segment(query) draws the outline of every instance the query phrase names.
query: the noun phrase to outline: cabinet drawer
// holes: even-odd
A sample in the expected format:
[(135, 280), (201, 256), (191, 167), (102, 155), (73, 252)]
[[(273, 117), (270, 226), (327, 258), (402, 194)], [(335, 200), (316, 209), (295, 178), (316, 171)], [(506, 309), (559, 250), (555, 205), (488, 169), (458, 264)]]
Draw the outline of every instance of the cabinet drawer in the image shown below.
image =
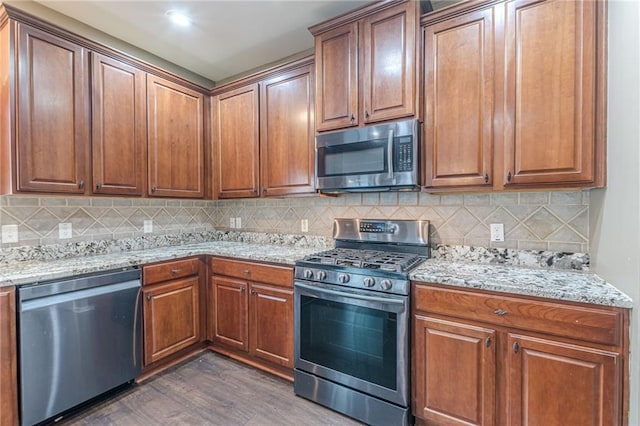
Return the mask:
[(602, 344), (617, 345), (621, 343), (622, 316), (620, 312), (613, 309), (584, 307), (551, 302), (529, 300), (521, 298), (474, 293), (466, 291), (413, 285), (413, 302), (416, 310), (434, 313), (477, 321), (481, 321), (496, 325), (533, 331)]
[(234, 260), (212, 257), (210, 260), (211, 273), (239, 278), (250, 281), (263, 282), (288, 287), (293, 287), (293, 268), (288, 266), (279, 266), (263, 264), (251, 262)]
[(177, 260), (149, 266), (143, 267), (143, 284), (146, 285), (198, 274), (200, 261), (198, 258), (191, 258), (189, 259)]

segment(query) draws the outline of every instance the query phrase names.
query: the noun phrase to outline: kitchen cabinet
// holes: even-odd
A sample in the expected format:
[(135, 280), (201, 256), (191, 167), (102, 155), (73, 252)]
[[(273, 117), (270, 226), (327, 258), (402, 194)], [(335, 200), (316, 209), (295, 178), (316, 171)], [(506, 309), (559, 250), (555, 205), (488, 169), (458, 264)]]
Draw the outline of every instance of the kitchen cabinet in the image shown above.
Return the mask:
[(497, 128), (498, 146), (502, 147), (503, 162), (501, 176), (505, 187), (529, 186), (544, 184), (582, 184), (590, 186), (602, 186), (604, 167), (603, 147), (604, 139), (606, 41), (605, 2), (569, 2), (558, 0), (512, 0), (496, 6), (504, 21), (504, 25), (497, 28), (498, 44), (503, 50), (497, 55), (496, 68), (505, 71), (497, 74), (496, 86), (501, 88), (496, 103), (504, 109), (501, 125)]
[(201, 310), (201, 305), (204, 298), (201, 287), (204, 282), (200, 258), (191, 258), (146, 266), (143, 269), (143, 287), (142, 292), (143, 302), (144, 358), (145, 368), (154, 363), (163, 360), (188, 348), (193, 347), (203, 340)]
[(316, 97), (317, 101), (316, 126), (318, 131), (332, 130), (416, 115), (416, 73), (415, 69), (417, 18), (419, 2), (386, 2), (379, 5), (369, 5), (335, 19), (313, 26), (309, 29), (315, 38), (316, 66)]
[(315, 161), (314, 138), (315, 134), (314, 119), (313, 73), (310, 65), (268, 79), (260, 83), (260, 151), (261, 189), (263, 196), (276, 196), (292, 194), (311, 193), (315, 192)]
[(146, 171), (146, 73), (122, 62), (93, 52), (91, 56), (92, 86), (92, 153), (93, 193), (116, 195), (143, 195), (145, 191)]
[(209, 337), (213, 344), (213, 349), (285, 378), (292, 379), (293, 357), (293, 272), (291, 267), (274, 265), (212, 257), (210, 261), (210, 287), (211, 291)]
[(605, 184), (606, 72), (606, 2), (567, 2), (559, 0), (509, 0), (502, 2), (470, 2), (444, 9), (422, 17), (424, 44), (424, 84), (422, 90), (424, 101), (424, 186), (427, 191), (491, 188), (495, 190), (557, 187), (599, 187)]
[(628, 364), (628, 313), (626, 309), (542, 300), (533, 298), (464, 290), (426, 283), (415, 283), (412, 290), (414, 343), (412, 366), (413, 408), (418, 424), (484, 425), (497, 424), (513, 425), (528, 424), (578, 424), (582, 425), (625, 424), (625, 387)]
[(216, 189), (215, 194), (217, 198), (246, 198), (259, 196), (259, 106), (258, 97), (259, 90), (257, 84), (250, 84), (213, 97), (213, 103), (214, 117), (213, 121), (214, 143), (216, 154), (216, 162), (214, 168), (216, 175), (214, 182)]
[(214, 198), (246, 198), (264, 196), (279, 196), (315, 193), (315, 168), (313, 79), (311, 59), (307, 58), (300, 62), (260, 76), (243, 85), (234, 84), (230, 89), (224, 88), (213, 97), (213, 123), (214, 163)]
[(204, 94), (153, 75), (147, 75), (147, 104), (149, 180), (149, 195), (161, 197), (200, 198), (204, 197)]
[(0, 426), (13, 426), (18, 425), (18, 395), (16, 329), (15, 289), (12, 287), (4, 287), (0, 289)]
[(424, 52), (424, 135), (423, 142), (424, 186), (431, 188), (447, 188), (459, 186), (491, 187), (493, 181), (494, 59), (494, 8), (486, 8), (423, 26)]
[[(79, 194), (85, 193), (89, 131), (89, 109), (87, 96), (89, 77), (87, 54), (84, 48), (71, 42), (28, 25), (9, 20), (2, 29), (2, 72), (8, 80), (3, 81), (2, 96), (3, 107), (2, 134), (2, 192), (41, 192)], [(15, 59), (10, 58), (10, 52), (15, 52)]]

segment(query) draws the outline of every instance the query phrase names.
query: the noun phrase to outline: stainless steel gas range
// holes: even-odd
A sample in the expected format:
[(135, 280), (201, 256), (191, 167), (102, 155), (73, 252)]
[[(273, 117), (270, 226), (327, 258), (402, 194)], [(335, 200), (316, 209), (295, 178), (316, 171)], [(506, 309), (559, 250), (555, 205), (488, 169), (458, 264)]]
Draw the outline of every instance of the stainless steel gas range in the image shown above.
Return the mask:
[(409, 273), (429, 256), (428, 221), (335, 219), (333, 232), (336, 249), (310, 255), (296, 263), (294, 289), (295, 366), (294, 381), (294, 393), (372, 425), (405, 425), (410, 423), (409, 343), (410, 291)]

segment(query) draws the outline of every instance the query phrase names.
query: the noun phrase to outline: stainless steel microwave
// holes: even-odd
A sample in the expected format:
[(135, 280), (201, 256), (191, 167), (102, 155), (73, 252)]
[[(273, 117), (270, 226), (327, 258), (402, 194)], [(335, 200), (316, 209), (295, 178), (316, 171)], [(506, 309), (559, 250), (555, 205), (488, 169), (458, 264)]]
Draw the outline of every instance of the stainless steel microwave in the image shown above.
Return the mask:
[(418, 165), (419, 152), (418, 148), (419, 120), (406, 120), (397, 122), (320, 134), (316, 138), (316, 158), (317, 188), (322, 192), (348, 192), (417, 189), (419, 184)]

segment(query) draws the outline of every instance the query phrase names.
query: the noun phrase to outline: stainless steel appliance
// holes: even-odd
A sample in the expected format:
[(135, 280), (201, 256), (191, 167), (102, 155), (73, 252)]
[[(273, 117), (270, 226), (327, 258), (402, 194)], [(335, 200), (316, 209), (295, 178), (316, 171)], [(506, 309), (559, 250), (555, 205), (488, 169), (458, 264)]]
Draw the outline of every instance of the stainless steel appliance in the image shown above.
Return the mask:
[(296, 262), (294, 288), (294, 350), (295, 354), (294, 392), (299, 395), (372, 425), (405, 425), (410, 423), (409, 342), (410, 289), (409, 272), (429, 256), (428, 221), (400, 221), (336, 219), (333, 227), (336, 249), (310, 255)]
[(343, 192), (417, 189), (419, 184), (418, 165), (419, 152), (418, 147), (419, 123), (416, 119), (320, 134), (316, 138), (316, 158), (317, 188), (324, 192)]
[(133, 380), (141, 372), (141, 319), (140, 270), (135, 269), (118, 272), (107, 272), (79, 278), (18, 287), (18, 313), (20, 380), (20, 412), (22, 425), (31, 425), (44, 421), (105, 392)]

